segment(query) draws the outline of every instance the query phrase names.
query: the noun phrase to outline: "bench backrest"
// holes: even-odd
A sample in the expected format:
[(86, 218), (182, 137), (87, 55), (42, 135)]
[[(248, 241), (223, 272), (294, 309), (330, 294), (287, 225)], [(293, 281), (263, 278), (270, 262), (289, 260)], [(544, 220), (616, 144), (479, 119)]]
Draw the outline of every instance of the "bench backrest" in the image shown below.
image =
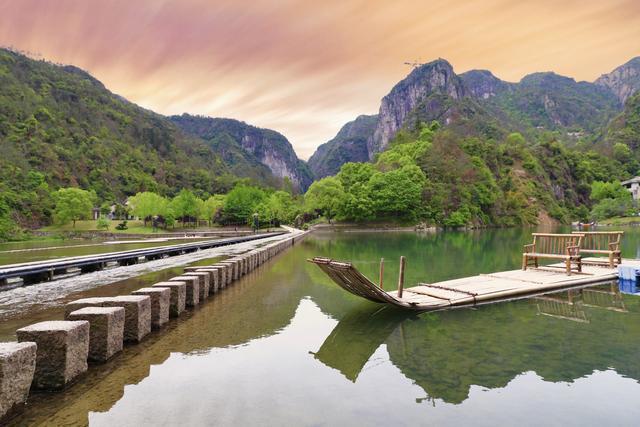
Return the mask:
[(600, 231), (598, 232), (573, 232), (573, 234), (582, 234), (585, 236), (581, 248), (587, 250), (618, 250), (622, 236), (625, 232), (621, 231)]
[(575, 246), (580, 247), (584, 238), (584, 234), (578, 234), (576, 233), (568, 234), (533, 233), (532, 234), (533, 238), (534, 250), (537, 253), (560, 255), (566, 255), (568, 246)]

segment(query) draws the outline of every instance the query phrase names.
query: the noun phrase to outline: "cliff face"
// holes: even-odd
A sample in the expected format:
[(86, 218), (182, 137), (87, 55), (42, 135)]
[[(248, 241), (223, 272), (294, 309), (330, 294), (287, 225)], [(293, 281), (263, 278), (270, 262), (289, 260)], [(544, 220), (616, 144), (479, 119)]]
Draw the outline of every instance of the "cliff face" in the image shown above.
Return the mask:
[[(294, 186), (303, 192), (312, 183), (312, 175), (307, 165), (297, 157), (289, 141), (281, 134), (272, 130), (259, 128), (233, 119), (213, 118), (184, 114), (180, 116), (172, 116), (171, 120), (186, 132), (205, 140), (213, 147), (215, 151), (220, 153), (231, 169), (241, 172), (245, 164), (260, 164), (264, 166), (275, 176), (279, 178), (289, 178)], [(233, 151), (233, 156), (228, 155)]]
[(624, 104), (628, 98), (640, 89), (640, 57), (636, 57), (625, 64), (617, 68), (611, 72), (603, 75), (595, 81), (595, 84), (605, 87), (615, 94), (619, 101)]
[(378, 116), (378, 122), (373, 134), (366, 143), (370, 159), (377, 153), (382, 151), (387, 147), (388, 143), (403, 126), (412, 112), (419, 108), (423, 111), (446, 122), (450, 115), (450, 100), (457, 100), (464, 97), (466, 93), (461, 79), (455, 74), (450, 64), (446, 60), (439, 59), (415, 69), (403, 80), (396, 85), (382, 100)]
[(320, 146), (309, 161), (318, 178), (337, 172), (343, 163), (365, 159), (371, 160), (378, 153), (386, 149), (390, 140), (402, 129), (413, 130), (421, 122), (436, 120), (443, 126), (449, 126), (467, 135), (475, 135), (479, 133), (495, 139), (505, 132), (539, 129), (559, 131), (563, 134), (579, 135), (590, 134), (596, 137), (612, 118), (619, 114), (625, 101), (640, 89), (640, 56), (602, 76), (594, 82), (577, 82), (573, 79), (550, 72), (535, 73), (525, 76), (518, 84), (502, 81), (487, 70), (473, 70), (457, 75), (447, 61), (440, 59), (416, 68), (382, 99), (378, 115), (367, 120), (374, 130), (363, 140), (369, 129), (358, 134), (359, 138), (346, 138), (341, 135), (351, 129), (354, 122), (348, 123), (334, 139)]
[(481, 99), (488, 99), (494, 97), (499, 94), (512, 90), (514, 84), (502, 81), (487, 70), (471, 70), (459, 75), (462, 80), (469, 93), (476, 98)]
[(316, 179), (320, 179), (327, 176), (336, 174), (339, 170), (342, 164), (349, 162), (365, 162), (369, 160), (369, 153), (367, 149), (367, 141), (372, 136), (376, 126), (378, 117), (377, 115), (362, 115), (354, 120), (344, 125), (333, 139), (326, 143), (319, 146), (315, 153), (309, 159), (308, 164)]

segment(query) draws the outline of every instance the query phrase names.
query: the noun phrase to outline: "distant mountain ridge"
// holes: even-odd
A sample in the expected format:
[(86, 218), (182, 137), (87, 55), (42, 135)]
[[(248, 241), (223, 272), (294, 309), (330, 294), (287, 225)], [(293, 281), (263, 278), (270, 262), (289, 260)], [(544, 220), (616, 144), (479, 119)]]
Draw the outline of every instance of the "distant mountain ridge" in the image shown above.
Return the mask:
[(504, 82), (487, 70), (472, 70), (458, 75), (446, 60), (440, 59), (417, 67), (382, 99), (376, 123), (372, 134), (366, 129), (351, 139), (348, 146), (342, 146), (341, 138), (336, 137), (330, 142), (331, 150), (318, 148), (309, 165), (317, 176), (326, 176), (326, 171), (337, 172), (341, 164), (352, 161), (360, 161), (365, 145), (362, 141), (366, 139), (366, 152), (369, 159), (386, 149), (389, 142), (402, 129), (412, 130), (420, 122), (439, 121), (442, 125), (456, 127), (466, 134), (479, 133), (491, 137), (502, 131), (524, 131), (531, 129), (560, 130), (574, 134), (596, 134), (621, 112), (625, 101), (640, 88), (640, 56), (602, 76), (594, 82), (577, 82), (573, 79), (550, 72), (533, 73), (524, 77), (517, 83)]
[(187, 133), (204, 140), (225, 160), (228, 167), (234, 172), (239, 173), (249, 166), (263, 170), (259, 171), (260, 176), (265, 177), (265, 170), (279, 178), (289, 178), (294, 186), (299, 190), (305, 191), (313, 180), (312, 175), (306, 163), (298, 158), (289, 141), (281, 134), (273, 130), (259, 128), (234, 119), (205, 117), (186, 114), (178, 116), (170, 116), (171, 121)]

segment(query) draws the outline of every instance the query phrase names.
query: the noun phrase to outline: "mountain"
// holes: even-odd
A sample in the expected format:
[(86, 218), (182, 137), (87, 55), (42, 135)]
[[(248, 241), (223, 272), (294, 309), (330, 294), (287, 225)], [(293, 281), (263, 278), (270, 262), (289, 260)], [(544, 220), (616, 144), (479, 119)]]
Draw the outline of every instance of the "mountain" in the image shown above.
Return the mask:
[(621, 109), (621, 104), (611, 91), (596, 84), (585, 82), (577, 82), (573, 79), (550, 72), (528, 74), (519, 83), (509, 85), (509, 89), (500, 91), (493, 97), (486, 99), (485, 103), (488, 107), (505, 113), (522, 128), (531, 127), (553, 130), (563, 129), (572, 131), (593, 132), (604, 125)]
[(416, 68), (404, 79), (391, 89), (389, 94), (382, 99), (378, 117), (378, 121), (372, 137), (368, 140), (367, 144), (370, 160), (377, 153), (383, 151), (392, 137), (404, 126), (410, 127), (417, 120), (427, 121), (438, 120), (447, 124), (455, 113), (456, 101), (462, 99), (466, 94), (462, 80), (455, 74), (452, 67), (447, 61), (440, 59)]
[(136, 192), (148, 190), (171, 196), (182, 188), (193, 189), (199, 196), (228, 190), (240, 176), (272, 183), (279, 182), (264, 165), (249, 161), (241, 170), (226, 164), (220, 148), (184, 132), (168, 118), (140, 107), (111, 92), (95, 78), (77, 67), (57, 65), (28, 57), (6, 49), (0, 49), (0, 213), (0, 217), (27, 226), (40, 224), (50, 219), (52, 206), (51, 191), (60, 187), (75, 186), (94, 191), (101, 202), (119, 201)]
[(289, 141), (281, 134), (272, 130), (259, 128), (237, 120), (221, 118), (214, 118), (185, 114), (170, 117), (171, 121), (187, 133), (207, 141), (211, 148), (224, 159), (231, 171), (240, 174), (248, 168), (255, 170), (260, 178), (266, 178), (269, 173), (279, 178), (289, 178), (294, 186), (304, 192), (313, 181), (311, 173), (307, 165), (297, 157)]
[(628, 98), (640, 89), (640, 57), (637, 57), (615, 69), (611, 72), (603, 75), (596, 80), (595, 84), (606, 88), (615, 94), (621, 103), (625, 103)]
[[(511, 132), (535, 133), (541, 131), (559, 131), (565, 138), (587, 136), (595, 138), (622, 109), (623, 103), (629, 96), (640, 88), (640, 56), (593, 82), (577, 82), (573, 79), (550, 72), (533, 73), (524, 77), (516, 83), (502, 81), (487, 70), (473, 70), (457, 75), (447, 60), (439, 59), (417, 67), (382, 99), (373, 134), (367, 137), (366, 150), (369, 160), (387, 148), (389, 143), (401, 130), (415, 131), (420, 122), (428, 123), (434, 120), (460, 134), (469, 136), (478, 135), (498, 139)], [(328, 143), (320, 146), (317, 153), (312, 156), (314, 171), (337, 171), (342, 163), (353, 161), (353, 153), (359, 153), (361, 159), (365, 150), (363, 139), (351, 140), (348, 148), (342, 146), (342, 138), (337, 137)], [(327, 144), (331, 147), (332, 156), (327, 156), (328, 151)], [(340, 153), (346, 153), (344, 159), (339, 157)]]
[[(630, 149), (630, 154), (618, 155), (622, 160), (626, 160), (621, 157), (633, 157), (636, 161), (640, 161), (640, 92), (638, 92), (628, 98), (625, 104), (624, 110), (614, 119), (610, 123), (605, 133), (604, 139), (607, 148), (612, 149), (611, 153), (615, 154), (614, 148), (618, 143), (626, 146)], [(633, 173), (637, 173), (638, 164), (635, 164), (636, 169)], [(618, 147), (619, 152), (625, 149)]]
[(468, 91), (476, 98), (483, 99), (488, 99), (504, 92), (511, 90), (514, 84), (502, 81), (487, 70), (471, 70), (459, 75)]
[(367, 149), (367, 142), (372, 136), (377, 124), (378, 119), (378, 115), (361, 115), (354, 120), (344, 125), (332, 140), (319, 146), (316, 151), (309, 159), (308, 164), (316, 179), (336, 174), (339, 170), (342, 164), (348, 162), (364, 162), (369, 160), (369, 153)]

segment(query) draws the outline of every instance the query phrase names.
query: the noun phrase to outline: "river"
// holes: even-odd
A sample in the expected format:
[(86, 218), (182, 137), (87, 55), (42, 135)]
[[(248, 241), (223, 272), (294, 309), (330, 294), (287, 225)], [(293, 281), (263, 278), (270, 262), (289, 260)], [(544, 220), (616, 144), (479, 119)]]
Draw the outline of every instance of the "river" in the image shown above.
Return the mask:
[[(470, 232), (414, 233), (318, 232), (245, 277), (138, 345), (128, 347), (110, 362), (96, 366), (65, 393), (32, 395), (25, 414), (13, 421), (14, 425), (84, 425), (101, 426), (180, 425), (184, 426), (225, 425), (636, 425), (640, 412), (636, 401), (640, 391), (640, 297), (619, 292), (617, 283), (475, 308), (422, 314), (407, 313), (359, 299), (338, 288), (317, 267), (304, 261), (314, 255), (353, 261), (368, 277), (377, 278), (379, 258), (385, 257), (385, 288), (394, 288), (401, 254), (407, 258), (406, 286), (519, 267), (522, 244), (528, 243), (531, 230), (508, 229)], [(73, 297), (125, 293), (182, 271), (174, 267), (74, 293)], [(57, 306), (35, 307), (5, 320), (5, 335), (13, 323), (59, 316), (63, 298)], [(623, 243), (623, 257), (635, 257), (640, 246), (640, 230), (627, 228)]]

